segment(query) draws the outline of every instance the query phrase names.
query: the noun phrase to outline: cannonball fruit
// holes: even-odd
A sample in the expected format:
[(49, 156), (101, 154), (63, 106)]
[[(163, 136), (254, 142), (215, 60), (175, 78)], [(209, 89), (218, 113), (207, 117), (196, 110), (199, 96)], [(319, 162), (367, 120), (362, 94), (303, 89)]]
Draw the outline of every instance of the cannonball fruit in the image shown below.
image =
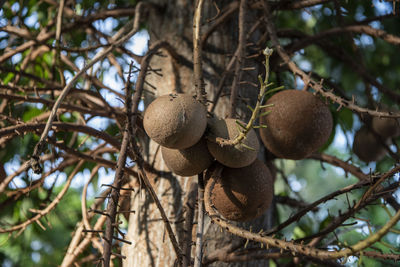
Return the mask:
[[(250, 165), (256, 159), (259, 148), (259, 142), (255, 132), (252, 128), (247, 134), (245, 139), (244, 139), (238, 144), (234, 146), (230, 145), (221, 145), (211, 140), (207, 140), (207, 145), (210, 152), (217, 161), (228, 167), (235, 168), (241, 168)], [(233, 140), (241, 133), (235, 119), (227, 118), (229, 119), (216, 119), (210, 120), (208, 133), (210, 136), (219, 137), (228, 140)], [(240, 122), (244, 125), (246, 123)]]
[(372, 127), (375, 132), (384, 138), (388, 138), (397, 137), (400, 135), (400, 127), (399, 122), (397, 119), (393, 118), (387, 118), (373, 117), (372, 122)]
[(207, 186), (211, 186), (211, 183), (215, 181), (215, 185), (211, 190), (210, 200), (221, 215), (230, 220), (237, 221), (247, 221), (253, 219), (262, 215), (269, 206), (273, 197), (273, 184), (271, 175), (268, 169), (260, 160), (256, 159), (251, 165), (241, 168), (234, 168), (224, 167), (220, 173), (214, 172), (211, 177), (207, 182)]
[(297, 160), (305, 158), (322, 146), (329, 139), (333, 125), (332, 116), (329, 109), (319, 98), (308, 92), (296, 90), (286, 90), (273, 95), (266, 103), (274, 106), (263, 108), (262, 113), (270, 110), (269, 114), (260, 118), (260, 124), (268, 126), (265, 128), (261, 128), (260, 133), (261, 139), (268, 150), (278, 157)]
[(187, 94), (170, 94), (168, 95), (160, 96), (151, 103), (147, 108), (144, 115), (143, 124), (145, 130), (147, 134), (152, 140), (165, 147), (176, 149), (182, 149), (190, 147), (197, 143), (203, 135), (207, 125), (207, 112), (205, 106), (200, 103), (193, 97)]
[(166, 164), (171, 171), (178, 175), (183, 176), (192, 176), (197, 174), (201, 172), (209, 167), (213, 161), (213, 158), (207, 148), (206, 140), (202, 138), (202, 139), (193, 146), (188, 148), (179, 150), (162, 147), (161, 150), (163, 159)]
[(361, 160), (365, 162), (378, 161), (382, 159), (385, 155), (386, 151), (384, 147), (381, 143), (379, 139), (375, 136), (373, 132), (369, 131), (367, 127), (363, 126), (356, 133), (354, 137), (353, 147), (353, 151)]

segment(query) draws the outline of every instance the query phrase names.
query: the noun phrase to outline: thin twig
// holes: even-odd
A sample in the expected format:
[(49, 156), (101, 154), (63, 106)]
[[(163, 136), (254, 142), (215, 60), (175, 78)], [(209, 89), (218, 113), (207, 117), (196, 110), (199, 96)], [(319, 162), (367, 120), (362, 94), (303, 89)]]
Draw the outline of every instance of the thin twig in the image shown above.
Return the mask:
[(201, 31), (201, 25), (202, 11), (204, 0), (196, 0), (196, 6), (193, 21), (193, 46), (194, 78), (194, 83), (197, 99), (204, 104), (206, 104), (206, 95), (205, 86), (203, 78), (202, 59), (202, 54)]
[(322, 83), (318, 82), (314, 80), (297, 66), (290, 58), (286, 51), (283, 48), (279, 41), (275, 27), (273, 24), (272, 17), (267, 3), (263, 2), (266, 19), (267, 30), (270, 36), (272, 43), (276, 49), (279, 55), (288, 66), (291, 71), (302, 79), (305, 85), (309, 85), (320, 94), (343, 107), (350, 109), (359, 113), (366, 113), (373, 116), (383, 117), (387, 117), (400, 118), (400, 112), (392, 113), (394, 112), (380, 112), (360, 107), (352, 101), (346, 100), (334, 94), (330, 91), (325, 91), (323, 87)]
[(69, 176), (63, 188), (58, 194), (55, 198), (45, 209), (41, 210), (35, 210), (36, 215), (35, 216), (20, 224), (13, 226), (9, 228), (0, 228), (0, 233), (4, 233), (16, 231), (25, 229), (27, 226), (35, 222), (38, 222), (40, 218), (41, 218), (46, 215), (52, 210), (54, 209), (64, 196), (66, 193), (70, 185), (72, 180), (78, 172), (84, 163), (82, 159), (76, 166)]
[[(103, 267), (110, 267), (110, 260), (112, 252), (112, 245), (114, 237), (115, 219), (116, 221), (117, 209), (119, 200), (120, 188), (122, 183), (122, 179), (124, 174), (124, 168), (126, 164), (127, 154), (127, 147), (128, 149), (130, 135), (129, 128), (130, 125), (126, 122), (124, 130), (120, 153), (117, 164), (114, 181), (112, 185), (112, 189), (109, 198), (106, 212), (108, 214), (106, 223), (104, 248), (103, 255)], [(131, 102), (131, 93), (130, 88), (131, 84), (130, 80), (132, 72), (132, 68), (133, 62), (129, 66), (129, 73), (126, 81), (125, 88), (125, 105), (127, 114), (127, 122), (130, 118)]]
[(197, 225), (196, 242), (195, 257), (194, 267), (201, 267), (202, 261), (202, 243), (204, 227), (204, 180), (203, 173), (199, 173), (201, 174), (198, 174), (198, 221)]
[(316, 258), (325, 259), (335, 259), (352, 255), (354, 255), (359, 252), (370, 246), (382, 238), (400, 219), (400, 210), (379, 230), (374, 234), (352, 246), (338, 251), (328, 251), (307, 246), (302, 244), (298, 244), (282, 240), (267, 236), (263, 236), (262, 233), (254, 233), (236, 226), (220, 216), (213, 207), (211, 200), (211, 192), (215, 184), (215, 180), (210, 180), (205, 189), (205, 208), (212, 221), (231, 233), (244, 238), (250, 240), (262, 243), (268, 247), (277, 247), (284, 251), (291, 251), (294, 256), (298, 253), (304, 255)]
[(81, 205), (82, 215), (82, 220), (85, 230), (92, 230), (89, 222), (88, 217), (86, 205), (86, 201), (87, 191), (88, 187), (92, 180), (94, 178), (101, 166), (100, 165), (96, 165), (92, 170), (89, 178), (87, 182), (86, 182), (82, 191)]
[(144, 166), (145, 164), (140, 152), (139, 148), (134, 137), (136, 133), (136, 128), (137, 112), (142, 93), (146, 75), (149, 64), (152, 57), (161, 47), (168, 46), (168, 43), (164, 41), (159, 41), (152, 45), (149, 50), (143, 58), (141, 62), (141, 67), (136, 83), (136, 90), (133, 96), (132, 101), (130, 120), (128, 120), (129, 127), (129, 131), (131, 136), (130, 140), (130, 144), (132, 149), (130, 156), (136, 161), (138, 167), (139, 177), (143, 182), (146, 188), (150, 194), (157, 207), (160, 212), (162, 218), (179, 263), (181, 265), (183, 256), (172, 228), (164, 209), (161, 204), (155, 191), (147, 176), (146, 172), (144, 170)]
[(239, 84), (241, 80), (242, 74), (242, 68), (244, 64), (244, 60), (246, 55), (245, 44), (246, 40), (245, 25), (246, 12), (247, 6), (246, 0), (241, 0), (239, 8), (239, 34), (238, 45), (237, 52), (238, 50), (237, 56), (234, 75), (231, 88), (230, 103), (229, 107), (227, 110), (227, 118), (235, 118), (237, 98), (239, 91)]
[[(239, 129), (239, 134), (232, 140), (224, 139), (226, 138), (216, 137), (211, 135), (207, 136), (208, 140), (216, 143), (222, 146), (234, 146), (240, 144), (246, 137), (249, 132), (254, 128), (266, 127), (261, 125), (259, 126), (253, 126), (258, 116), (263, 116), (267, 114), (259, 114), (261, 109), (266, 107), (269, 105), (262, 105), (262, 103), (266, 93), (266, 89), (272, 84), (268, 84), (269, 74), (269, 59), (272, 54), (273, 50), (267, 47), (266, 47), (263, 53), (266, 59), (265, 64), (266, 73), (264, 81), (259, 75), (260, 89), (259, 94), (258, 94), (256, 106), (254, 108), (248, 107), (253, 112), (249, 121), (246, 125), (242, 125), (239, 121), (237, 121)], [(282, 87), (279, 87), (272, 90), (280, 89)], [(253, 149), (251, 148), (248, 147), (248, 149)]]
[(184, 233), (183, 234), (182, 249), (184, 256), (182, 264), (183, 267), (187, 267), (191, 265), (191, 261), (192, 235), (193, 223), (194, 215), (194, 211), (197, 195), (197, 184), (194, 182), (192, 182), (187, 195), (187, 199), (185, 202), (185, 220), (183, 228)]
[[(31, 159), (31, 166), (34, 172), (40, 174), (43, 170), (38, 161), (39, 156), (42, 152), (45, 147), (47, 137), (60, 105), (72, 87), (81, 75), (85, 73), (89, 69), (97, 62), (104, 58), (117, 47), (128, 40), (132, 36), (139, 30), (140, 14), (140, 9), (143, 3), (144, 2), (139, 2), (136, 8), (136, 15), (133, 22), (133, 27), (132, 23), (128, 23), (117, 32), (113, 37), (113, 43), (106, 49), (102, 50), (94, 56), (94, 58), (77, 73), (74, 76), (71, 80), (63, 89), (59, 97), (53, 107), (51, 113), (47, 122), (44, 130), (39, 140), (34, 149)], [(132, 28), (127, 34), (123, 35), (127, 29)]]
[(265, 232), (265, 235), (268, 235), (273, 234), (283, 229), (292, 223), (300, 220), (300, 218), (304, 216), (307, 213), (322, 203), (326, 202), (333, 199), (338, 196), (346, 193), (369, 185), (372, 184), (372, 181), (368, 182), (369, 181), (363, 181), (352, 185), (347, 186), (343, 188), (329, 194), (310, 204), (305, 207), (295, 214), (291, 216), (284, 222)]

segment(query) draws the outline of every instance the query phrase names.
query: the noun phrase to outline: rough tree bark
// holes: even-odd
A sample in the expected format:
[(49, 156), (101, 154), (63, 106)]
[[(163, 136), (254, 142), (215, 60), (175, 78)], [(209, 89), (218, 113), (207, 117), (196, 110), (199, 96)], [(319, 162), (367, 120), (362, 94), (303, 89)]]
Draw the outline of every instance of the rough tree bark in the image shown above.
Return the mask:
[[(151, 73), (145, 78), (154, 88), (148, 86), (145, 101), (146, 105), (158, 96), (171, 93), (194, 93), (192, 73), (193, 68), (192, 39), (192, 20), (194, 4), (192, 1), (178, 0), (173, 1), (159, 0), (152, 2), (156, 5), (150, 10), (148, 29), (150, 36), (150, 43), (160, 40), (165, 40), (172, 46), (174, 51), (162, 49), (160, 54), (153, 57), (150, 65), (152, 69), (161, 69), (162, 76)], [(130, 214), (127, 239), (134, 243), (123, 247), (123, 254), (127, 256), (123, 266), (173, 266), (175, 258), (172, 246), (166, 234), (159, 212), (149, 196), (144, 191), (134, 192), (131, 201), (131, 208), (137, 212)], [(181, 177), (171, 175), (162, 160), (159, 146), (151, 141), (143, 145), (145, 157), (156, 169), (167, 171), (164, 177), (151, 177), (156, 191), (172, 223), (180, 243), (183, 244), (185, 217), (188, 207), (184, 208), (191, 183), (197, 183), (196, 177)], [(213, 100), (217, 93), (218, 83), (238, 45), (238, 31), (237, 10), (229, 19), (218, 27), (209, 37), (203, 51), (203, 66), (208, 100)], [(245, 240), (236, 237), (210, 223), (206, 215), (203, 249), (204, 257), (223, 247), (231, 246), (243, 247)], [(251, 112), (246, 108), (246, 104), (255, 105), (258, 89), (250, 85), (240, 85), (239, 96), (237, 103), (237, 118), (247, 119)], [(214, 113), (224, 118), (229, 108), (230, 89), (233, 78), (233, 68), (232, 68), (220, 97)], [(257, 232), (261, 229), (268, 229), (271, 225), (271, 214), (270, 210), (254, 221), (240, 225)], [(203, 33), (207, 31), (214, 22), (206, 22), (217, 14), (217, 10), (211, 1), (206, 1), (203, 11)], [(257, 76), (261, 68), (253, 61), (248, 59), (243, 62), (245, 67), (255, 67), (254, 70), (243, 72), (241, 80), (257, 84)], [(267, 261), (259, 260), (235, 264), (230, 263), (229, 266), (269, 266)], [(256, 17), (253, 10), (248, 10), (245, 26), (248, 30), (255, 22)], [(261, 51), (262, 47), (257, 47), (253, 45), (246, 48), (247, 55)], [(230, 6), (231, 1), (218, 1), (218, 6), (222, 9)], [(228, 266), (227, 263), (216, 262), (209, 266)], [(251, 38), (258, 40), (260, 33), (254, 32)], [(263, 149), (258, 157), (263, 158)], [(196, 232), (196, 223), (192, 232)], [(197, 221), (195, 214), (195, 224)], [(194, 243), (192, 248), (194, 252)]]

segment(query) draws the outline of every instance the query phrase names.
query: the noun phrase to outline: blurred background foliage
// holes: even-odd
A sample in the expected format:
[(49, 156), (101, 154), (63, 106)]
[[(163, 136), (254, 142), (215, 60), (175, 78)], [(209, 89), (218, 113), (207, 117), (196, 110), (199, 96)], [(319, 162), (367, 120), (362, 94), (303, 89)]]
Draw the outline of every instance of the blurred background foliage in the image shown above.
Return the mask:
[[(350, 99), (353, 95), (360, 106), (372, 108), (377, 103), (393, 106), (399, 105), (392, 98), (380, 93), (375, 86), (366, 87), (365, 82), (349, 63), (344, 64), (342, 56), (360, 64), (380, 82), (389, 88), (395, 88), (399, 94), (400, 64), (399, 47), (365, 34), (335, 34), (294, 53), (294, 60), (301, 68), (337, 85), (344, 97)], [(77, 222), (81, 220), (81, 202), (82, 188), (94, 164), (86, 164), (74, 181), (74, 185), (53, 212), (40, 221), (45, 227), (45, 231), (37, 224), (29, 225), (24, 231), (0, 235), (0, 261), (2, 267), (15, 266), (54, 266), (62, 260)], [(339, 20), (333, 0), (310, 8), (298, 10), (280, 10), (275, 12), (277, 29), (289, 29), (304, 34), (311, 35), (348, 24), (353, 24), (372, 17), (394, 13), (392, 2), (355, 0), (351, 1), (340, 1), (342, 15)], [(275, 162), (279, 170), (275, 187), (275, 195), (283, 197), (288, 197), (310, 203), (333, 191), (357, 182), (356, 178), (339, 168), (313, 160), (294, 161), (277, 159)], [(108, 1), (83, 0), (66, 2), (80, 16), (64, 22), (63, 28), (74, 27), (63, 34), (63, 45), (72, 49), (62, 53), (72, 62), (80, 67), (101, 48), (88, 52), (74, 52), (74, 48), (83, 48), (94, 45), (86, 29), (106, 34), (114, 33), (126, 23), (130, 17), (89, 19), (101, 10), (134, 7), (136, 1)], [(37, 37), (43, 28), (55, 29), (56, 8), (46, 1), (21, 0), (17, 1), (6, 1), (0, 10), (0, 28), (8, 25), (20, 27), (20, 36), (0, 31), (0, 56), (26, 42), (25, 32)], [(60, 87), (72, 77), (76, 70), (55, 56), (54, 50), (49, 49), (24, 66), (23, 73), (32, 74), (19, 76), (17, 71), (25, 64), (32, 50), (28, 49), (5, 61), (0, 67), (0, 83), (5, 86), (18, 76), (18, 87), (30, 87), (33, 83), (38, 87)], [(328, 145), (324, 148), (324, 152), (361, 167), (364, 172), (385, 172), (395, 164), (395, 160), (388, 155), (379, 162), (366, 164), (353, 155), (351, 149), (354, 132), (359, 129), (362, 123), (357, 115), (346, 109), (336, 110), (337, 106), (331, 105), (336, 126)], [(61, 189), (72, 168), (67, 168), (46, 179), (43, 187), (33, 190), (27, 195), (12, 199), (4, 194), (0, 196), (0, 225), (5, 226), (21, 222), (30, 217), (28, 209), (46, 206)], [(348, 203), (359, 198), (364, 190), (360, 189), (320, 205), (316, 211), (310, 212), (299, 221), (284, 229), (281, 234), (288, 239), (304, 237), (316, 233), (332, 220), (332, 216), (347, 209)], [(395, 211), (380, 200), (357, 215), (359, 219), (350, 219), (347, 223), (357, 222), (338, 233), (340, 244), (351, 245), (364, 238), (384, 224)], [(21, 162), (28, 159), (38, 139), (38, 135), (32, 133), (15, 138), (0, 149), (0, 164), (9, 175), (20, 167)], [(4, 113), (27, 122), (50, 109), (44, 104), (20, 101), (9, 105), (4, 109)], [(122, 94), (123, 83), (117, 74), (117, 70), (107, 62), (95, 66), (95, 74), (104, 85)], [(399, 253), (400, 241), (399, 229), (389, 234), (373, 247), (384, 252)], [(82, 151), (91, 149), (98, 144), (95, 139), (84, 134), (60, 133), (67, 144), (73, 138), (79, 138), (72, 146)], [(369, 25), (393, 34), (399, 34), (400, 22), (397, 14), (382, 20), (373, 20)], [(290, 72), (273, 72), (274, 82), (289, 88), (303, 88), (302, 80), (295, 80)], [(346, 266), (396, 266), (393, 262), (361, 257), (349, 257)], [(119, 132), (114, 120), (93, 117), (89, 122), (95, 128), (116, 136)], [(104, 169), (91, 187), (89, 203), (104, 190), (100, 185), (111, 178), (114, 172)], [(10, 189), (24, 187), (40, 178), (30, 171), (17, 176), (10, 185)], [(275, 223), (283, 222), (298, 208), (277, 203)], [(109, 91), (91, 84), (89, 90), (103, 95), (114, 106), (122, 106), (115, 98), (111, 100)], [(78, 113), (71, 112), (58, 117), (60, 121), (75, 122), (81, 119)], [(115, 51), (114, 56), (126, 71), (130, 59)], [(144, 51), (146, 46), (130, 41), (124, 49)], [(280, 42), (289, 45), (297, 39), (288, 33)], [(55, 38), (51, 37), (42, 42), (50, 47), (55, 46)], [(83, 78), (77, 83), (76, 88), (85, 88), (85, 82)], [(54, 96), (41, 93), (41, 98), (52, 100)], [(3, 119), (1, 127), (12, 125)], [(83, 20), (78, 28), (73, 20)], [(89, 142), (79, 146), (82, 140), (88, 138)], [(89, 256), (90, 251), (86, 251), (81, 258)], [(115, 154), (110, 153), (110, 159), (115, 160)], [(395, 194), (400, 202), (399, 190)], [(107, 39), (101, 38), (103, 46)], [(333, 44), (336, 50), (330, 50)], [(52, 166), (45, 166), (47, 171)], [(65, 82), (61, 76), (67, 77)]]

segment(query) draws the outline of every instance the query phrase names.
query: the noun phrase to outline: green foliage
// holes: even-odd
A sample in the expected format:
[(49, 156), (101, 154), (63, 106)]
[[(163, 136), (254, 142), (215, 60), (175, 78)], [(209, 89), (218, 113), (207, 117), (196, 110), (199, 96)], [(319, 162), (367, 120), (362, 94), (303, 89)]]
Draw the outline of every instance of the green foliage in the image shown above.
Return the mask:
[[(81, 208), (80, 198), (81, 192), (76, 190), (70, 189), (64, 198), (52, 213), (41, 219), (40, 222), (47, 230), (44, 230), (37, 224), (30, 225), (20, 234), (15, 233), (11, 235), (4, 234), (0, 234), (0, 262), (4, 262), (6, 258), (13, 266), (53, 266), (57, 262), (61, 263), (70, 240), (70, 234), (75, 230), (76, 222), (81, 219), (80, 206)], [(38, 202), (34, 203), (27, 198), (23, 202), (19, 202), (13, 207), (8, 207), (14, 210), (13, 217), (8, 219), (2, 216), (2, 224), (8, 222), (25, 220), (27, 216), (31, 216), (29, 208), (37, 208), (45, 203)], [(38, 194), (38, 189), (31, 193), (31, 200), (35, 199)], [(58, 193), (62, 187), (54, 189), (54, 193)], [(2, 210), (1, 213), (9, 213), (9, 210)]]
[[(376, 80), (394, 92), (399, 94), (400, 74), (400, 64), (399, 47), (378, 38), (359, 33), (340, 33), (319, 39), (291, 54), (297, 64), (307, 72), (311, 72), (338, 86), (341, 91), (335, 93), (349, 100), (354, 96), (360, 106), (375, 109), (374, 104), (397, 105), (394, 99), (381, 93), (375, 86), (371, 86), (372, 104), (366, 89), (368, 77)], [(22, 233), (0, 234), (0, 263), (9, 262), (14, 266), (53, 266), (59, 264), (64, 256), (77, 222), (81, 220), (81, 190), (71, 188), (52, 213), (39, 220), (46, 230), (35, 224), (29, 225)], [(54, 94), (55, 88), (61, 88), (66, 84), (61, 75), (73, 76), (76, 70), (57, 57), (56, 41), (53, 35), (44, 41), (37, 43), (1, 64), (0, 85), (42, 89), (37, 91), (12, 90), (17, 96), (28, 96), (51, 100), (56, 100), (58, 96)], [(369, 1), (327, 1), (321, 5), (299, 10), (284, 10), (274, 11), (274, 17), (281, 43), (289, 50), (305, 36), (310, 36), (344, 25), (352, 25), (361, 20), (382, 14)], [(280, 196), (289, 197), (310, 203), (334, 191), (359, 181), (353, 176), (348, 175), (341, 169), (313, 160), (296, 161), (276, 159), (275, 163), (284, 174), (279, 174), (275, 187), (275, 193)], [(104, 34), (97, 25), (104, 23), (104, 19), (88, 22), (84, 19), (107, 9), (133, 7), (138, 1), (79, 0), (66, 2), (67, 7), (77, 13), (76, 17), (63, 20), (62, 28), (67, 29), (62, 35), (61, 46), (71, 49), (63, 55), (75, 65), (86, 64), (96, 52), (75, 52), (76, 48), (86, 48), (96, 44), (92, 37)], [(42, 29), (56, 30), (55, 22), (58, 9), (46, 1), (28, 0), (6, 1), (1, 10), (1, 26), (20, 24), (32, 36), (27, 38), (4, 32), (0, 32), (0, 56), (37, 37)], [(8, 194), (14, 194), (16, 187), (27, 187), (39, 179), (28, 171), (21, 174), (7, 190), (7, 194), (0, 194), (0, 228), (20, 223), (33, 216), (29, 209), (41, 209), (50, 203), (62, 187), (58, 185), (51, 191), (48, 184), (30, 192), (10, 198)], [(344, 211), (365, 192), (365, 187), (321, 204), (317, 211), (311, 211), (300, 220), (281, 231), (278, 235), (298, 239), (320, 232), (332, 223), (339, 213)], [(358, 222), (336, 232), (338, 239), (331, 233), (325, 238), (332, 240), (331, 245), (351, 245), (371, 234), (366, 228), (370, 227), (375, 233), (390, 217), (381, 202), (377, 201), (344, 223)], [(339, 111), (337, 105), (331, 104), (334, 126), (330, 139), (319, 151), (346, 160), (352, 157), (351, 144), (345, 139), (339, 148), (337, 136), (348, 136), (351, 140), (354, 133), (365, 120), (343, 106)], [(15, 161), (21, 163), (29, 159), (38, 140), (40, 132), (29, 132), (18, 135), (0, 147), (0, 162), (10, 169), (16, 169)], [(48, 106), (20, 101), (9, 101), (0, 114), (28, 122), (50, 110)], [(101, 143), (97, 138), (71, 131), (54, 133), (55, 138), (81, 153), (88, 152)], [(302, 88), (302, 84), (275, 58), (275, 70), (270, 74), (274, 85), (288, 88)], [(381, 173), (388, 171), (397, 161), (388, 155), (376, 164), (367, 164), (351, 158), (352, 162), (366, 173), (372, 168), (372, 172)], [(379, 19), (369, 24), (390, 34), (398, 34), (400, 23), (397, 15), (383, 20)], [(395, 237), (396, 233), (390, 234), (374, 245), (374, 249), (387, 253), (398, 250), (399, 244)], [(275, 219), (279, 224), (300, 208), (278, 204)], [(361, 256), (347, 266), (386, 266), (384, 261)], [(112, 26), (106, 34), (116, 33), (132, 16), (106, 18)], [(59, 122), (79, 123), (83, 118), (76, 110), (56, 116)], [(76, 88), (100, 92), (104, 88), (93, 82), (86, 84), (87, 79), (81, 77), (76, 84)], [(117, 139), (121, 137), (120, 130), (117, 124), (110, 120), (101, 130)], [(94, 70), (96, 76), (103, 82), (110, 78), (110, 64), (103, 63), (102, 67)], [(120, 63), (131, 61), (121, 49), (112, 54)], [(46, 45), (47, 49), (28, 62), (24, 63), (39, 45)], [(85, 162), (81, 171), (91, 171), (96, 164), (92, 162)], [(76, 166), (70, 166), (62, 170), (62, 176), (69, 175)], [(334, 2), (340, 2), (342, 17), (338, 17)], [(108, 160), (116, 161), (118, 153), (106, 153)], [(9, 121), (1, 119), (0, 129), (14, 124)], [(285, 258), (277, 262), (271, 261), (270, 266), (291, 262)], [(82, 257), (96, 252), (86, 250)], [(78, 28), (73, 22), (82, 18)], [(99, 177), (95, 176), (92, 184), (97, 184)], [(143, 28), (148, 25), (148, 21), (142, 21)], [(73, 104), (82, 105), (81, 98)], [(111, 169), (106, 168), (104, 173), (112, 173)], [(364, 69), (357, 72), (359, 64)], [(107, 36), (101, 38), (103, 44)], [(59, 153), (59, 148), (51, 153)], [(318, 266), (308, 262), (308, 266)], [(110, 88), (117, 91), (122, 88)], [(99, 192), (97, 187), (93, 190)]]

